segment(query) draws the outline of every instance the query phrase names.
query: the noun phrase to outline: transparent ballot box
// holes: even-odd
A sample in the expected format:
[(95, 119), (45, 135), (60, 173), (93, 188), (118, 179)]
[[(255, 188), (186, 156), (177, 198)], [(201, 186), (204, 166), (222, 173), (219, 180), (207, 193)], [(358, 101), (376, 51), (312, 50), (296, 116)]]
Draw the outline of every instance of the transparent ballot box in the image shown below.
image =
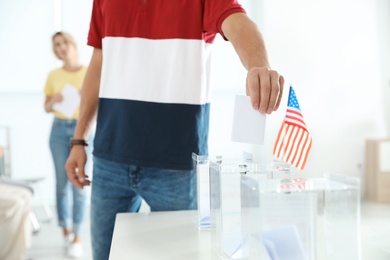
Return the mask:
[[(215, 228), (215, 221), (210, 220), (210, 203), (211, 199), (210, 168), (210, 161), (212, 164), (225, 165), (242, 165), (246, 164), (251, 163), (253, 159), (253, 154), (244, 152), (241, 156), (233, 157), (212, 156), (192, 154), (192, 157), (196, 168), (197, 178), (197, 201), (198, 215), (197, 224), (199, 229), (210, 229)], [(239, 185), (239, 181), (238, 179), (237, 185)]]
[(243, 203), (241, 192), (241, 176), (245, 175), (250, 172), (254, 174), (258, 180), (265, 180), (271, 178), (272, 172), (269, 167), (254, 163), (250, 160), (244, 160), (238, 161), (227, 158), (214, 161), (209, 160), (210, 192), (210, 221), (214, 228), (212, 231), (212, 246), (216, 249), (219, 256), (223, 259), (244, 259), (244, 255), (242, 255), (242, 243), (244, 239), (243, 235), (242, 212)]
[(212, 239), (212, 243), (221, 259), (287, 259), (291, 260), (320, 259), (360, 259), (360, 235), (359, 228), (360, 196), (359, 180), (356, 178), (326, 173), (323, 178), (307, 178), (273, 179), (273, 171), (253, 163), (220, 163), (210, 161), (210, 215), (211, 223), (215, 223)]
[(207, 155), (198, 155), (193, 152), (192, 157), (195, 164), (197, 177), (197, 209), (198, 215), (197, 224), (199, 229), (211, 229), (210, 216), (210, 204), (209, 169), (209, 161)]

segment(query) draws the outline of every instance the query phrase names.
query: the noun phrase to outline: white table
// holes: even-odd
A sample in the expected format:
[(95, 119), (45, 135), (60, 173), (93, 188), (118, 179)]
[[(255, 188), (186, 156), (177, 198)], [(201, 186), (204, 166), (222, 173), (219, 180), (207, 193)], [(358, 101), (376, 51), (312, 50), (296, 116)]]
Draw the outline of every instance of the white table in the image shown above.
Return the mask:
[(197, 227), (197, 211), (167, 211), (165, 212), (135, 213), (123, 213), (117, 214), (110, 254), (110, 260), (136, 259), (141, 260), (180, 260), (196, 260), (219, 259), (217, 253), (212, 249), (211, 242), (211, 231), (207, 230), (199, 230)]
[[(137, 213), (122, 213), (117, 215), (111, 249), (110, 260), (136, 259), (139, 260), (193, 260), (199, 259), (204, 260), (212, 259), (214, 260), (219, 258), (211, 246), (211, 231), (197, 229), (197, 211), (173, 211), (171, 212)], [(362, 238), (362, 260), (386, 260), (390, 259), (390, 244), (388, 239), (390, 232), (389, 220), (390, 215), (389, 206), (385, 204), (370, 203), (362, 203), (362, 220), (361, 224)]]

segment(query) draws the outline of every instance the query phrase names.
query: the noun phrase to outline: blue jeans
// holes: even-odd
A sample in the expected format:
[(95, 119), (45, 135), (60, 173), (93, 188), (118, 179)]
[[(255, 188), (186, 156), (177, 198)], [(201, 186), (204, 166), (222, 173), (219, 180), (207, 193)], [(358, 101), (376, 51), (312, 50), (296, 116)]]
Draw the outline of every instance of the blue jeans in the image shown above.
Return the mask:
[[(59, 226), (63, 228), (72, 230), (75, 235), (79, 235), (81, 233), (84, 221), (86, 205), (86, 189), (79, 189), (70, 183), (67, 177), (67, 174), (64, 167), (70, 152), (69, 141), (73, 136), (77, 120), (64, 120), (55, 118), (53, 122), (50, 137), (50, 147), (55, 167), (56, 181), (56, 206)], [(73, 203), (71, 203), (70, 199), (73, 199)]]
[(93, 257), (94, 260), (107, 260), (109, 256), (116, 214), (122, 212), (138, 212), (143, 198), (150, 207), (151, 211), (188, 210), (196, 209), (196, 177), (195, 170), (187, 170), (189, 171), (150, 168), (140, 167), (139, 166), (117, 163), (101, 159), (94, 156), (91, 202), (91, 234)]

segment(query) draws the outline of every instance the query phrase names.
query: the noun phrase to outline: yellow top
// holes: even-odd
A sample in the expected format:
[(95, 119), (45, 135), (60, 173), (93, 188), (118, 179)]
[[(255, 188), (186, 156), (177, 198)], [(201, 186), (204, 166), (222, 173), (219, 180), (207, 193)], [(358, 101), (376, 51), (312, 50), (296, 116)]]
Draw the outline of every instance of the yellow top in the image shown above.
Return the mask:
[[(83, 65), (80, 69), (74, 72), (66, 71), (65, 69), (61, 68), (56, 69), (50, 72), (48, 76), (44, 90), (44, 92), (47, 96), (51, 96), (55, 94), (60, 93), (66, 85), (70, 85), (74, 87), (78, 90), (81, 90), (83, 82), (86, 73), (87, 67)], [(55, 116), (61, 119), (77, 119), (79, 115), (79, 108), (77, 108), (72, 118), (69, 118), (61, 113), (56, 111), (53, 112)]]

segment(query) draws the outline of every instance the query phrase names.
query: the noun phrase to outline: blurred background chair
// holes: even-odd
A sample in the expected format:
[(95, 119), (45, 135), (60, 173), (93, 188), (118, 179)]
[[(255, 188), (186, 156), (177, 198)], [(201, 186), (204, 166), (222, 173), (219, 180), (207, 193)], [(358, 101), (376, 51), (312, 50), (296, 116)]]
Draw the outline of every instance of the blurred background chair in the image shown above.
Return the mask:
[[(34, 195), (34, 199), (42, 204), (45, 214), (45, 218), (40, 221), (50, 222), (53, 216), (53, 212), (47, 200), (43, 199), (43, 198), (40, 194), (39, 184), (47, 177), (41, 176), (29, 178), (23, 178), (19, 179), (13, 178), (12, 171), (11, 148), (11, 132), (10, 127), (6, 126), (0, 126), (0, 177), (2, 181), (15, 185), (21, 186), (26, 188), (30, 190)], [(35, 233), (39, 231), (40, 227), (40, 223), (33, 211), (31, 214), (31, 220), (33, 225), (33, 229)]]
[[(33, 195), (34, 195), (34, 189), (30, 186), (23, 183), (17, 181), (13, 181), (8, 179), (4, 179), (4, 178), (0, 176), (0, 182), (9, 185), (21, 187), (27, 190)], [(41, 227), (39, 222), (34, 211), (31, 211), (29, 216), (32, 226), (32, 230), (33, 234), (35, 234), (39, 232)], [(1, 160), (2, 162), (1, 156), (0, 159), (0, 174), (2, 170), (2, 165)], [(1, 146), (0, 148), (0, 156), (1, 154)]]

